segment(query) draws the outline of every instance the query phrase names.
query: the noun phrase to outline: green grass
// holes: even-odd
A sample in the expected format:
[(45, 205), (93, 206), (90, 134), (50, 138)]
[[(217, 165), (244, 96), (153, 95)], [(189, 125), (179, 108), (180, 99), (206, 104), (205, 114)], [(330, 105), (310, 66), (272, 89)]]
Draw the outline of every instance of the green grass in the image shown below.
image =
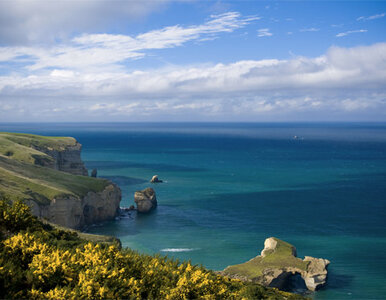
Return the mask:
[(76, 144), (76, 139), (69, 137), (48, 137), (29, 134), (0, 132), (0, 155), (3, 155), (19, 161), (26, 162), (34, 164), (40, 161), (45, 161), (48, 163), (53, 163), (53, 158), (37, 149), (44, 149), (61, 151), (68, 147)]
[(258, 256), (244, 263), (227, 267), (224, 272), (230, 275), (236, 275), (246, 277), (252, 280), (256, 279), (263, 275), (263, 271), (266, 269), (270, 269), (275, 268), (279, 269), (288, 268), (297, 268), (301, 270), (307, 270), (308, 263), (292, 255), (292, 246), (290, 244), (275, 238), (278, 244), (275, 250), (269, 253), (264, 257)]
[(7, 139), (19, 144), (29, 147), (35, 146), (38, 147), (43, 147), (47, 148), (49, 147), (55, 150), (64, 150), (66, 146), (71, 146), (76, 144), (76, 140), (71, 137), (59, 137), (43, 136), (30, 134), (20, 133), (16, 133), (0, 132), (0, 136)]
[(107, 180), (83, 176), (74, 175), (56, 170), (44, 167), (34, 165), (14, 160), (4, 156), (0, 155), (0, 190), (7, 195), (12, 195), (22, 200), (31, 199), (41, 204), (49, 204), (50, 200), (56, 197), (66, 195), (75, 195), (83, 198), (89, 191), (100, 192), (110, 183)]
[(0, 133), (0, 190), (3, 194), (12, 196), (22, 200), (26, 200), (30, 199), (40, 204), (49, 204), (53, 198), (66, 195), (74, 195), (83, 198), (89, 191), (100, 192), (108, 185), (108, 181), (91, 177), (74, 175), (49, 168), (40, 166), (36, 164), (36, 160), (40, 161), (45, 160), (46, 162), (53, 161), (51, 157), (42, 152), (38, 151), (34, 147), (59, 150), (63, 150), (68, 146), (75, 145), (76, 140), (72, 138), (62, 137), (46, 137), (26, 134)]

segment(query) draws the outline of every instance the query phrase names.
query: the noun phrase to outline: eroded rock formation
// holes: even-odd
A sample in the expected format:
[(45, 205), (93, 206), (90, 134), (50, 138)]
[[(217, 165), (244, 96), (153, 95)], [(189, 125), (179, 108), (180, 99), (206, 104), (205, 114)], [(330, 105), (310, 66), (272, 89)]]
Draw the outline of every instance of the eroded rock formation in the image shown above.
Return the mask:
[(159, 179), (158, 175), (154, 175), (150, 181), (152, 183), (162, 183), (163, 181)]
[(302, 277), (303, 278), (308, 289), (314, 291), (321, 287), (325, 285), (327, 278), (328, 270), (327, 272), (327, 267), (330, 263), (330, 261), (326, 259), (316, 258), (308, 256), (305, 256), (305, 259), (302, 261), (309, 261), (308, 267), (306, 272), (303, 272)]
[(91, 173), (91, 177), (96, 178), (97, 176), (97, 169), (94, 168)]
[(330, 262), (329, 260), (307, 256), (302, 260), (296, 257), (296, 249), (293, 245), (272, 237), (265, 240), (264, 247), (260, 255), (242, 264), (230, 266), (219, 273), (224, 275), (246, 281), (251, 281), (259, 283), (265, 286), (274, 287), (281, 289), (286, 286), (290, 277), (298, 274), (302, 277), (306, 286), (309, 290), (314, 291), (325, 285), (327, 278), (327, 268)]
[(137, 211), (141, 213), (146, 213), (150, 211), (156, 207), (157, 203), (155, 191), (151, 188), (147, 188), (141, 191), (136, 191), (134, 195), (134, 200), (137, 206)]

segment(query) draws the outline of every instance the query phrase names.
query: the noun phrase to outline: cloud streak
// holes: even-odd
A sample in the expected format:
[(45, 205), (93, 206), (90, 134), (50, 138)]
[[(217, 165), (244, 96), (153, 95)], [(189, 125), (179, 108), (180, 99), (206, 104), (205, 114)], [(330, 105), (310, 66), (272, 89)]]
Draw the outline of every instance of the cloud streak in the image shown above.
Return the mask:
[(84, 70), (85, 69), (97, 69), (109, 67), (113, 68), (117, 68), (119, 63), (130, 60), (143, 58), (148, 50), (171, 48), (180, 46), (190, 41), (199, 40), (210, 39), (221, 33), (228, 33), (245, 26), (251, 22), (260, 18), (252, 16), (248, 17), (243, 17), (237, 12), (230, 12), (218, 15), (212, 15), (210, 19), (204, 24), (186, 27), (178, 25), (166, 27), (158, 30), (155, 30), (140, 34), (134, 37), (118, 34), (86, 34), (73, 38), (70, 43), (56, 46), (50, 48), (28, 47), (4, 47), (0, 48), (0, 61), (24, 62), (28, 71), (34, 71), (47, 68), (58, 68)]
[(382, 14), (378, 14), (370, 16), (367, 17), (363, 16), (357, 18), (357, 21), (364, 21), (373, 20), (385, 17), (386, 15), (386, 13), (380, 13)]
[(258, 29), (257, 32), (258, 37), (268, 37), (274, 35), (271, 33), (269, 28), (264, 28), (262, 29)]
[(311, 27), (313, 28), (305, 28), (298, 30), (301, 32), (315, 32), (320, 31), (320, 29), (318, 28)]
[(343, 32), (337, 34), (336, 37), (342, 37), (355, 33), (365, 33), (369, 31), (365, 29), (361, 29), (359, 30), (354, 30)]

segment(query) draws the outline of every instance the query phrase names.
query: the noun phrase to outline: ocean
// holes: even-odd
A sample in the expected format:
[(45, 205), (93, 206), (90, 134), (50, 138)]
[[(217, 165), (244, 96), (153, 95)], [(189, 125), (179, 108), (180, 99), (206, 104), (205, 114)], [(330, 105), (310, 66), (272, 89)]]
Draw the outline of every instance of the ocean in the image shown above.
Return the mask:
[[(242, 263), (259, 254), (266, 238), (273, 236), (284, 240), (296, 246), (299, 258), (306, 255), (330, 259), (328, 283), (326, 287), (310, 295), (315, 299), (386, 299), (386, 123), (76, 123), (48, 124), (0, 123), (0, 130), (58, 136), (73, 136), (83, 145), (82, 156), (89, 171), (96, 167), (99, 176), (107, 178), (117, 183), (123, 191), (122, 208), (134, 204), (134, 192), (152, 186), (157, 193), (158, 208), (150, 215), (131, 215), (87, 228), (90, 233), (113, 235), (119, 238), (124, 246), (149, 254), (157, 253), (203, 265), (214, 270), (220, 270), (229, 265)], [(156, 174), (165, 182), (150, 185), (149, 180)]]

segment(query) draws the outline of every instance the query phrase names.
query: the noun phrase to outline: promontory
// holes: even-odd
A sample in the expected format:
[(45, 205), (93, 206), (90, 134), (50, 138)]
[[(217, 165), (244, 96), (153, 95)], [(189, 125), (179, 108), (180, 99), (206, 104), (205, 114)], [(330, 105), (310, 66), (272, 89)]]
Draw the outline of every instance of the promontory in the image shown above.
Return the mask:
[(112, 219), (118, 214), (121, 197), (121, 191), (117, 185), (105, 179), (89, 177), (84, 164), (81, 159), (81, 145), (72, 137), (48, 137), (29, 134), (9, 133), (0, 133), (0, 193), (2, 197), (10, 197), (22, 200), (31, 207), (33, 214), (46, 219), (51, 222), (70, 228), (79, 229), (86, 225)]
[(282, 289), (287, 285), (291, 277), (298, 274), (302, 278), (307, 289), (314, 291), (320, 288), (326, 284), (327, 276), (327, 268), (330, 262), (329, 260), (307, 256), (303, 259), (297, 258), (296, 248), (292, 245), (277, 238), (271, 237), (265, 240), (264, 247), (260, 255), (244, 263), (230, 266), (219, 273), (230, 277), (261, 284), (268, 287), (274, 287)]

